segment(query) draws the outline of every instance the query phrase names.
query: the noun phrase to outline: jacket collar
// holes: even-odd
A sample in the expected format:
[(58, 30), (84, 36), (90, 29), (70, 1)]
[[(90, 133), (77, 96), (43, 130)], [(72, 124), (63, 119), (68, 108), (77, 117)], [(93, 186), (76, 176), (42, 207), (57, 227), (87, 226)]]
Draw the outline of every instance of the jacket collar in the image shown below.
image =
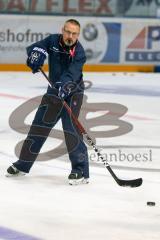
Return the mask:
[(75, 52), (76, 46), (78, 42), (77, 40), (72, 46), (67, 46), (64, 42), (61, 34), (59, 40), (59, 45), (60, 45), (64, 52), (68, 53), (71, 57), (74, 57), (75, 56)]

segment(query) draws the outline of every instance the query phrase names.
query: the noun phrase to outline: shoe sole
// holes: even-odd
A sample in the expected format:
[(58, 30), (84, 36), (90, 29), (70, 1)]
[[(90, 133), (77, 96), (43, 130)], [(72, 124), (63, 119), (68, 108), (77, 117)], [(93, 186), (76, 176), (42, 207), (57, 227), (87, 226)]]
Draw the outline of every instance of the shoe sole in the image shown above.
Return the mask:
[(88, 184), (89, 182), (89, 180), (84, 178), (80, 178), (82, 179), (69, 179), (69, 185), (75, 185), (84, 184)]
[(5, 176), (8, 177), (21, 177), (27, 175), (24, 173), (20, 172), (16, 174), (12, 174), (6, 173)]

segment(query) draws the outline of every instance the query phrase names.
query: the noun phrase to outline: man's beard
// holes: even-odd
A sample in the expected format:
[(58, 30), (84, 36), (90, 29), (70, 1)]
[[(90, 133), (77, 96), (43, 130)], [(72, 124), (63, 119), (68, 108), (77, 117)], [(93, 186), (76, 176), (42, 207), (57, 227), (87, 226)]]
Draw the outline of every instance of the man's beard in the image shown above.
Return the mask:
[(65, 42), (65, 45), (70, 47), (74, 44), (72, 40), (71, 39), (67, 39)]

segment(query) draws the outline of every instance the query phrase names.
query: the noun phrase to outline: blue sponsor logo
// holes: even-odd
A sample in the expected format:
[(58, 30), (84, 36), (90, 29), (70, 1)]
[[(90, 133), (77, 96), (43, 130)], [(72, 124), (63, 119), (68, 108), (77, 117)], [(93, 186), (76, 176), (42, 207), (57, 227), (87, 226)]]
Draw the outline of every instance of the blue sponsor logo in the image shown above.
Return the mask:
[(104, 27), (105, 27), (108, 39), (108, 46), (104, 55), (101, 61), (101, 62), (118, 63), (120, 59), (120, 40), (121, 28), (121, 24), (119, 23), (103, 23)]
[(127, 47), (125, 56), (125, 60), (131, 62), (159, 62), (160, 60), (160, 48), (157, 46), (160, 46), (160, 26), (150, 26), (148, 27), (144, 27), (133, 40)]

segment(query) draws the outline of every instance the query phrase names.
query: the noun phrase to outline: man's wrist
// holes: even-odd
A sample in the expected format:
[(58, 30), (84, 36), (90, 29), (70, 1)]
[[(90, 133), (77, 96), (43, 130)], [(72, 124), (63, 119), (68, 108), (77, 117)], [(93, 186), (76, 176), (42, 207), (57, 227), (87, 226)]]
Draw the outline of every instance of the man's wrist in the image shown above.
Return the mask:
[(46, 55), (47, 58), (47, 51), (45, 49), (38, 47), (34, 47), (32, 51), (37, 51)]

